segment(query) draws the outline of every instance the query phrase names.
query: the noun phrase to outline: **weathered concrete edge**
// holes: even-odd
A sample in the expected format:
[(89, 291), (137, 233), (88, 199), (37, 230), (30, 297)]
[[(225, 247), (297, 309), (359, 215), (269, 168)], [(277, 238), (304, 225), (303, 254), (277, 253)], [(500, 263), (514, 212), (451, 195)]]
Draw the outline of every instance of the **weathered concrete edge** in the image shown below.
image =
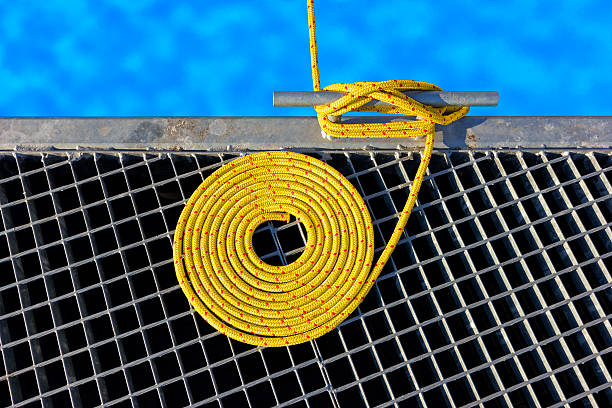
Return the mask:
[[(136, 149), (226, 151), (264, 150), (275, 149), (368, 150), (421, 149), (423, 144), (423, 138), (365, 139), (339, 139), (329, 140), (322, 137), (316, 118), (312, 117), (161, 117), (61, 118), (34, 117), (30, 118), (0, 118), (0, 150), (36, 151), (58, 149), (112, 149), (125, 150)], [(441, 149), (562, 148), (612, 149), (612, 117), (485, 117), (473, 116), (464, 118), (450, 125), (437, 127), (435, 147)], [(346, 120), (381, 120), (381, 118), (354, 117)], [(404, 116), (393, 120), (407, 120)]]

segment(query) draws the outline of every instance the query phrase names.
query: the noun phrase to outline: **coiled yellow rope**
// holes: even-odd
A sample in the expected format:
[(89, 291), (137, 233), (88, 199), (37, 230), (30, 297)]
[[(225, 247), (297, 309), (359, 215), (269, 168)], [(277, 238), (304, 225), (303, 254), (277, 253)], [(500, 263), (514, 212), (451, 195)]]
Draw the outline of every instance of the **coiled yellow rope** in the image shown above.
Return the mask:
[[(350, 315), (370, 290), (398, 242), (412, 210), (433, 149), (435, 123), (447, 123), (466, 114), (467, 108), (451, 111), (429, 108), (398, 93), (402, 89), (440, 89), (433, 85), (415, 81), (387, 81), (374, 83), (338, 84), (324, 88), (330, 90), (347, 90), (352, 93), (328, 107), (315, 107), (323, 131), (333, 136), (356, 137), (426, 136), (422, 160), (414, 178), (409, 196), (392, 235), (377, 262), (373, 264), (374, 242), (372, 222), (367, 208), (352, 184), (335, 169), (309, 156), (290, 152), (262, 152), (239, 158), (221, 167), (205, 180), (191, 196), (181, 214), (174, 236), (173, 255), (178, 281), (190, 303), (204, 319), (216, 329), (234, 339), (255, 345), (278, 346), (297, 344), (317, 338), (331, 330)], [(305, 250), (295, 262), (285, 266), (273, 266), (262, 261), (253, 250), (252, 239), (257, 225), (272, 220), (288, 220), (293, 215), (307, 231)], [(399, 110), (389, 109), (384, 112), (416, 114), (425, 119), (400, 123), (357, 125), (338, 124), (327, 121), (326, 116), (360, 109), (372, 97), (394, 101)], [(308, 0), (308, 9), (314, 89), (320, 90), (316, 52), (313, 0)]]

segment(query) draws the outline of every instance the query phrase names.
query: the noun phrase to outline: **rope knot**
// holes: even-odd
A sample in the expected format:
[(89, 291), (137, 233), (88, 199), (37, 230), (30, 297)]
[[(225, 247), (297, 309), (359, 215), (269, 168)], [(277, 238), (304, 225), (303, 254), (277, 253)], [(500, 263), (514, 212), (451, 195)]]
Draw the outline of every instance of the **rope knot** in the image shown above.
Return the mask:
[[(320, 125), (327, 135), (334, 137), (364, 137), (373, 138), (412, 137), (423, 136), (434, 132), (436, 124), (448, 124), (464, 116), (469, 111), (469, 107), (442, 107), (438, 108), (425, 105), (405, 95), (402, 91), (441, 91), (438, 86), (426, 82), (410, 80), (388, 80), (390, 81), (372, 82), (340, 83), (327, 86), (323, 90), (347, 93), (342, 98), (327, 105), (319, 105), (315, 107)], [(394, 121), (382, 123), (371, 123), (364, 129), (364, 123), (344, 124), (329, 120), (327, 116), (339, 116), (351, 112), (368, 112), (391, 113), (416, 116), (418, 120), (410, 121)], [(373, 104), (372, 101), (380, 101), (386, 104)]]

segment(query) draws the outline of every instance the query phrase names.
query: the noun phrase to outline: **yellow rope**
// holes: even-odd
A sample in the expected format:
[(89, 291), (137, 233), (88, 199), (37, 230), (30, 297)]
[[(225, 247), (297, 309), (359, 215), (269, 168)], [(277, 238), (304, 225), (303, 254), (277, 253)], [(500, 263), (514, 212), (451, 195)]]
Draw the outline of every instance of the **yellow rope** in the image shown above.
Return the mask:
[[(232, 161), (217, 170), (202, 183), (190, 198), (180, 216), (174, 236), (173, 255), (178, 281), (190, 303), (209, 324), (231, 338), (251, 344), (265, 346), (285, 346), (309, 341), (330, 331), (351, 314), (370, 290), (400, 239), (413, 207), (432, 152), (434, 139), (434, 123), (447, 123), (467, 113), (467, 108), (448, 110), (428, 107), (397, 93), (404, 89), (440, 89), (433, 85), (415, 81), (385, 81), (374, 83), (337, 84), (324, 88), (328, 90), (343, 90), (351, 92), (331, 107), (315, 107), (323, 131), (333, 136), (356, 137), (426, 136), (424, 152), (407, 200), (393, 233), (377, 262), (373, 264), (374, 246), (373, 226), (367, 207), (351, 183), (337, 171), (319, 160), (298, 153), (273, 151), (253, 154)], [(260, 259), (253, 249), (252, 238), (258, 225), (271, 220), (289, 221), (289, 215), (295, 216), (308, 233), (304, 251), (295, 262), (284, 266), (269, 265)], [(356, 125), (335, 124), (326, 120), (326, 115), (365, 109), (361, 106), (373, 97), (394, 102), (396, 107), (384, 111), (422, 116), (423, 120), (395, 123)], [(313, 0), (308, 0), (308, 10), (314, 90), (320, 90), (315, 35)]]
[[(341, 92), (346, 92), (345, 96), (330, 104), (315, 106), (319, 123), (323, 131), (327, 134), (334, 137), (354, 137), (381, 138), (422, 136), (435, 132), (435, 124), (448, 124), (466, 115), (470, 107), (451, 107), (435, 108), (424, 105), (417, 101), (404, 95), (401, 91), (425, 91), (442, 90), (435, 85), (425, 82), (409, 80), (389, 80), (391, 81), (344, 83), (329, 85), (323, 90)], [(392, 113), (417, 116), (422, 119), (413, 121), (361, 124), (345, 124), (328, 121), (327, 115), (336, 116), (351, 112), (369, 112)], [(314, 8), (314, 0), (307, 0), (313, 87), (315, 91), (321, 90), (320, 86), (316, 39)], [(379, 107), (363, 106), (372, 100), (379, 100), (389, 103), (387, 107)]]

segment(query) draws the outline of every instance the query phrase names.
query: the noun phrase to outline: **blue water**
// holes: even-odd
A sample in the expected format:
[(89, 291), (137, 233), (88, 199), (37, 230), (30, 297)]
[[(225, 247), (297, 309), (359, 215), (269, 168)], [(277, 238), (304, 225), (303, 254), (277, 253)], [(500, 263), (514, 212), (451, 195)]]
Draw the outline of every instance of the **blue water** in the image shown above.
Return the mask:
[[(308, 90), (312, 87), (309, 61), (305, 1), (94, 1), (4, 1), (0, 6), (0, 115), (312, 115), (309, 108), (272, 108), (272, 90)], [(555, 1), (512, 0), (503, 1), (399, 0), (376, 2), (361, 0), (317, 1), (317, 23), (322, 84), (364, 80), (415, 79), (433, 82), (448, 90), (499, 90), (501, 97), (498, 108), (474, 108), (471, 114), (492, 115), (612, 115), (612, 2), (602, 1), (559, 0)]]

